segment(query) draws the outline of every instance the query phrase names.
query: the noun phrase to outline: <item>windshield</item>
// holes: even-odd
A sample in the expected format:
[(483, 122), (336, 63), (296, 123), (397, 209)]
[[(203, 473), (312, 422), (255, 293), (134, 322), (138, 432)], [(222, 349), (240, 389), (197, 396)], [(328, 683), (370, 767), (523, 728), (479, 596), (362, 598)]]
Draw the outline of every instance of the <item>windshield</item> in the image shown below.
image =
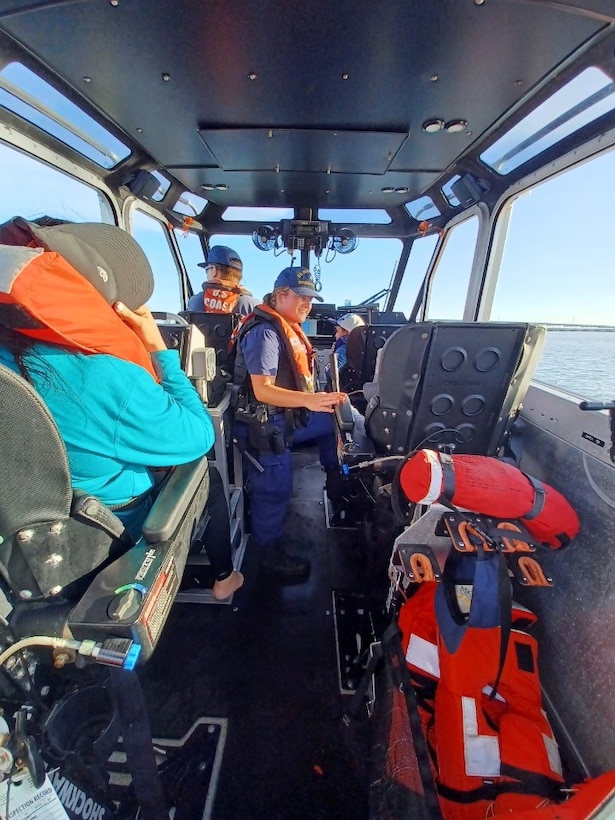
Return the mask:
[[(387, 290), (401, 253), (402, 243), (396, 239), (368, 239), (362, 238), (353, 252), (345, 255), (324, 251), (319, 261), (312, 253), (310, 257), (310, 268), (314, 277), (322, 286), (320, 293), (325, 302), (334, 303), (338, 306), (356, 305), (366, 301), (371, 301), (370, 297), (383, 290)], [(242, 284), (260, 299), (272, 289), (273, 282), (281, 270), (292, 265), (297, 266), (301, 264), (300, 253), (291, 256), (284, 248), (266, 252), (258, 250), (250, 237), (217, 234), (211, 237), (210, 246), (220, 244), (229, 246), (236, 250), (243, 261), (244, 273)], [(188, 272), (194, 291), (198, 293), (204, 280), (204, 271), (196, 266), (190, 266)], [(385, 296), (379, 299), (380, 309), (384, 308)]]

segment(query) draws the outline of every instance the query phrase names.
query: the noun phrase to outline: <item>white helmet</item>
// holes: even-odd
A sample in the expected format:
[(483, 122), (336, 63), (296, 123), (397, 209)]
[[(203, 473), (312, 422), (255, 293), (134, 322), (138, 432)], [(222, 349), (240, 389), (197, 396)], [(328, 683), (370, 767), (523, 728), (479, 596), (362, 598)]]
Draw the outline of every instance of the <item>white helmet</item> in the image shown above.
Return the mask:
[(336, 321), (336, 325), (341, 327), (345, 330), (349, 332), (358, 327), (364, 326), (366, 323), (357, 313), (349, 313), (342, 316)]

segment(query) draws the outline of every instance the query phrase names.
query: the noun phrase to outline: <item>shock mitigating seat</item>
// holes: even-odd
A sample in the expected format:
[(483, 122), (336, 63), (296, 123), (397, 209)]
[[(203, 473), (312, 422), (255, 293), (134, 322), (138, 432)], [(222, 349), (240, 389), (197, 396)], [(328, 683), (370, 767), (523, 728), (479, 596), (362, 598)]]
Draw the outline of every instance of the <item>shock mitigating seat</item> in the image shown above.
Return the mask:
[[(346, 345), (346, 365), (340, 369), (340, 388), (349, 393), (361, 390), (363, 385), (373, 379), (378, 351), (383, 348), (388, 338), (403, 326), (402, 324), (381, 323), (354, 328), (349, 334)], [(365, 403), (355, 398), (353, 402), (362, 412), (365, 408)]]
[(225, 389), (232, 379), (234, 363), (234, 353), (229, 348), (229, 342), (233, 331), (239, 320), (239, 316), (232, 314), (219, 314), (191, 311), (181, 311), (179, 315), (191, 324), (196, 326), (204, 336), (206, 346), (214, 349), (216, 353), (216, 373), (215, 377), (208, 386), (208, 406), (213, 407), (217, 406), (224, 394)]
[(192, 534), (200, 520), (208, 495), (209, 481), (206, 457), (174, 469), (162, 486), (143, 526), (143, 536), (135, 546), (118, 517), (97, 498), (72, 489), (65, 447), (48, 409), (36, 391), (20, 375), (0, 364), (0, 428), (3, 432), (3, 463), (0, 478), (0, 569), (4, 594), (11, 610), (7, 618), (18, 638), (40, 633), (42, 628), (53, 637), (66, 636), (66, 629), (77, 639), (99, 641), (109, 638), (129, 638), (140, 645), (140, 663), (148, 659), (154, 650), (178, 588), (190, 546)]
[(419, 447), (451, 450), (458, 453), (494, 455), (502, 444), (514, 420), (543, 348), (546, 328), (525, 323), (504, 323), (425, 322), (402, 327), (387, 339), (380, 355), (378, 371), (378, 395), (370, 400), (366, 413), (366, 431), (378, 452), (393, 455), (405, 454)]
[(77, 592), (77, 587), (87, 585), (87, 577), (111, 558), (131, 547), (132, 540), (125, 534), (122, 522), (97, 499), (72, 492), (65, 448), (54, 422), (42, 400), (24, 379), (6, 367), (0, 365), (0, 425), (3, 431), (3, 467), (0, 479), (0, 553), (4, 577), (18, 600), (26, 601), (50, 598), (61, 593)]
[[(206, 457), (174, 469), (163, 485), (144, 524), (142, 537), (134, 546), (118, 517), (95, 497), (72, 490), (66, 450), (53, 419), (37, 392), (20, 376), (0, 364), (0, 427), (3, 432), (3, 462), (0, 480), (0, 590), (3, 614), (13, 639), (30, 639), (30, 646), (51, 646), (47, 639), (69, 639), (74, 643), (69, 651), (110, 665), (108, 689), (113, 715), (105, 734), (112, 745), (120, 733), (136, 797), (144, 816), (160, 820), (168, 817), (167, 800), (154, 755), (147, 711), (138, 676), (131, 670), (134, 663), (148, 660), (156, 646), (174, 600), (185, 565), (193, 533), (201, 517), (208, 496), (209, 476)], [(70, 717), (79, 724), (79, 715)]]

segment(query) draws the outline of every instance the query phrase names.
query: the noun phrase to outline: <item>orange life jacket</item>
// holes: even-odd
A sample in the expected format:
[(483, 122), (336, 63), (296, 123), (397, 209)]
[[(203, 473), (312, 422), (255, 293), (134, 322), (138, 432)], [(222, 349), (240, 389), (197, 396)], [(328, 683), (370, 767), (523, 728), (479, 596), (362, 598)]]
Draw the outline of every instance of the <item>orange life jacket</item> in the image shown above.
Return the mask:
[(494, 814), (506, 815), (507, 820), (589, 820), (594, 817), (606, 817), (608, 812), (597, 814), (599, 810), (608, 806), (612, 809), (615, 802), (615, 769), (578, 785), (572, 788), (573, 795), (563, 803), (544, 805), (544, 800), (532, 808), (519, 808), (515, 795), (501, 795), (495, 800)]
[(0, 320), (7, 326), (40, 342), (56, 344), (88, 354), (99, 353), (110, 354), (139, 365), (156, 378), (150, 355), (139, 338), (120, 318), (100, 293), (59, 254), (38, 248), (0, 245)]
[(208, 313), (221, 314), (228, 314), (233, 313), (240, 296), (244, 291), (240, 287), (228, 286), (222, 286), (218, 283), (214, 282), (205, 282), (203, 286), (204, 290), (203, 297), (204, 311)]
[[(469, 621), (465, 622), (449, 609), (445, 596), (457, 594), (454, 585), (424, 583), (401, 609), (399, 619), (403, 648), (417, 694), (421, 722), (433, 756), (432, 764), (444, 820), (472, 820), (484, 817), (499, 795), (513, 794), (518, 808), (533, 806), (546, 798), (554, 800), (563, 781), (558, 749), (542, 706), (536, 660), (537, 654), (536, 640), (521, 628), (536, 617), (522, 606), (512, 606), (512, 625), (503, 663), (501, 658), (502, 646), (497, 603), (497, 579), (494, 569), (498, 556), (493, 556), (479, 587), (469, 585), (464, 589), (472, 598)], [(434, 694), (429, 698), (429, 681)], [(497, 680), (497, 692), (492, 692)]]
[(287, 347), (292, 351), (294, 364), (299, 375), (305, 392), (314, 392), (314, 376), (313, 372), (314, 358), (314, 352), (312, 346), (303, 330), (298, 323), (290, 323), (277, 312), (266, 304), (261, 304), (255, 312), (261, 311), (269, 315), (282, 333), (287, 342)]
[[(253, 402), (254, 398), (250, 380), (241, 349), (241, 339), (257, 324), (268, 322), (275, 328), (286, 354), (281, 360), (275, 382), (277, 386), (309, 392), (314, 392), (314, 364), (315, 358), (312, 346), (299, 324), (287, 322), (279, 313), (265, 304), (260, 304), (254, 310), (239, 326), (235, 338), (231, 337), (231, 343), (235, 345), (237, 356), (234, 376), (235, 384), (245, 384)], [(283, 368), (284, 359), (288, 359), (287, 368)]]

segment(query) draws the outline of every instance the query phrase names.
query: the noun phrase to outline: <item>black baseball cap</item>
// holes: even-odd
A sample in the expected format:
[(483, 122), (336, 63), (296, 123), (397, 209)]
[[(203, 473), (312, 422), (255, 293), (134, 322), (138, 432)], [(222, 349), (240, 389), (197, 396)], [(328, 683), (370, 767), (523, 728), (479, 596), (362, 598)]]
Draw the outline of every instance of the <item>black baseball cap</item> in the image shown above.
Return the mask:
[(132, 310), (146, 303), (154, 291), (154, 276), (149, 262), (139, 243), (126, 231), (118, 227), (101, 223), (65, 223), (50, 225), (40, 225), (20, 217), (15, 217), (0, 226), (0, 244), (40, 247), (48, 251), (57, 252), (101, 293), (110, 304), (120, 301)]

